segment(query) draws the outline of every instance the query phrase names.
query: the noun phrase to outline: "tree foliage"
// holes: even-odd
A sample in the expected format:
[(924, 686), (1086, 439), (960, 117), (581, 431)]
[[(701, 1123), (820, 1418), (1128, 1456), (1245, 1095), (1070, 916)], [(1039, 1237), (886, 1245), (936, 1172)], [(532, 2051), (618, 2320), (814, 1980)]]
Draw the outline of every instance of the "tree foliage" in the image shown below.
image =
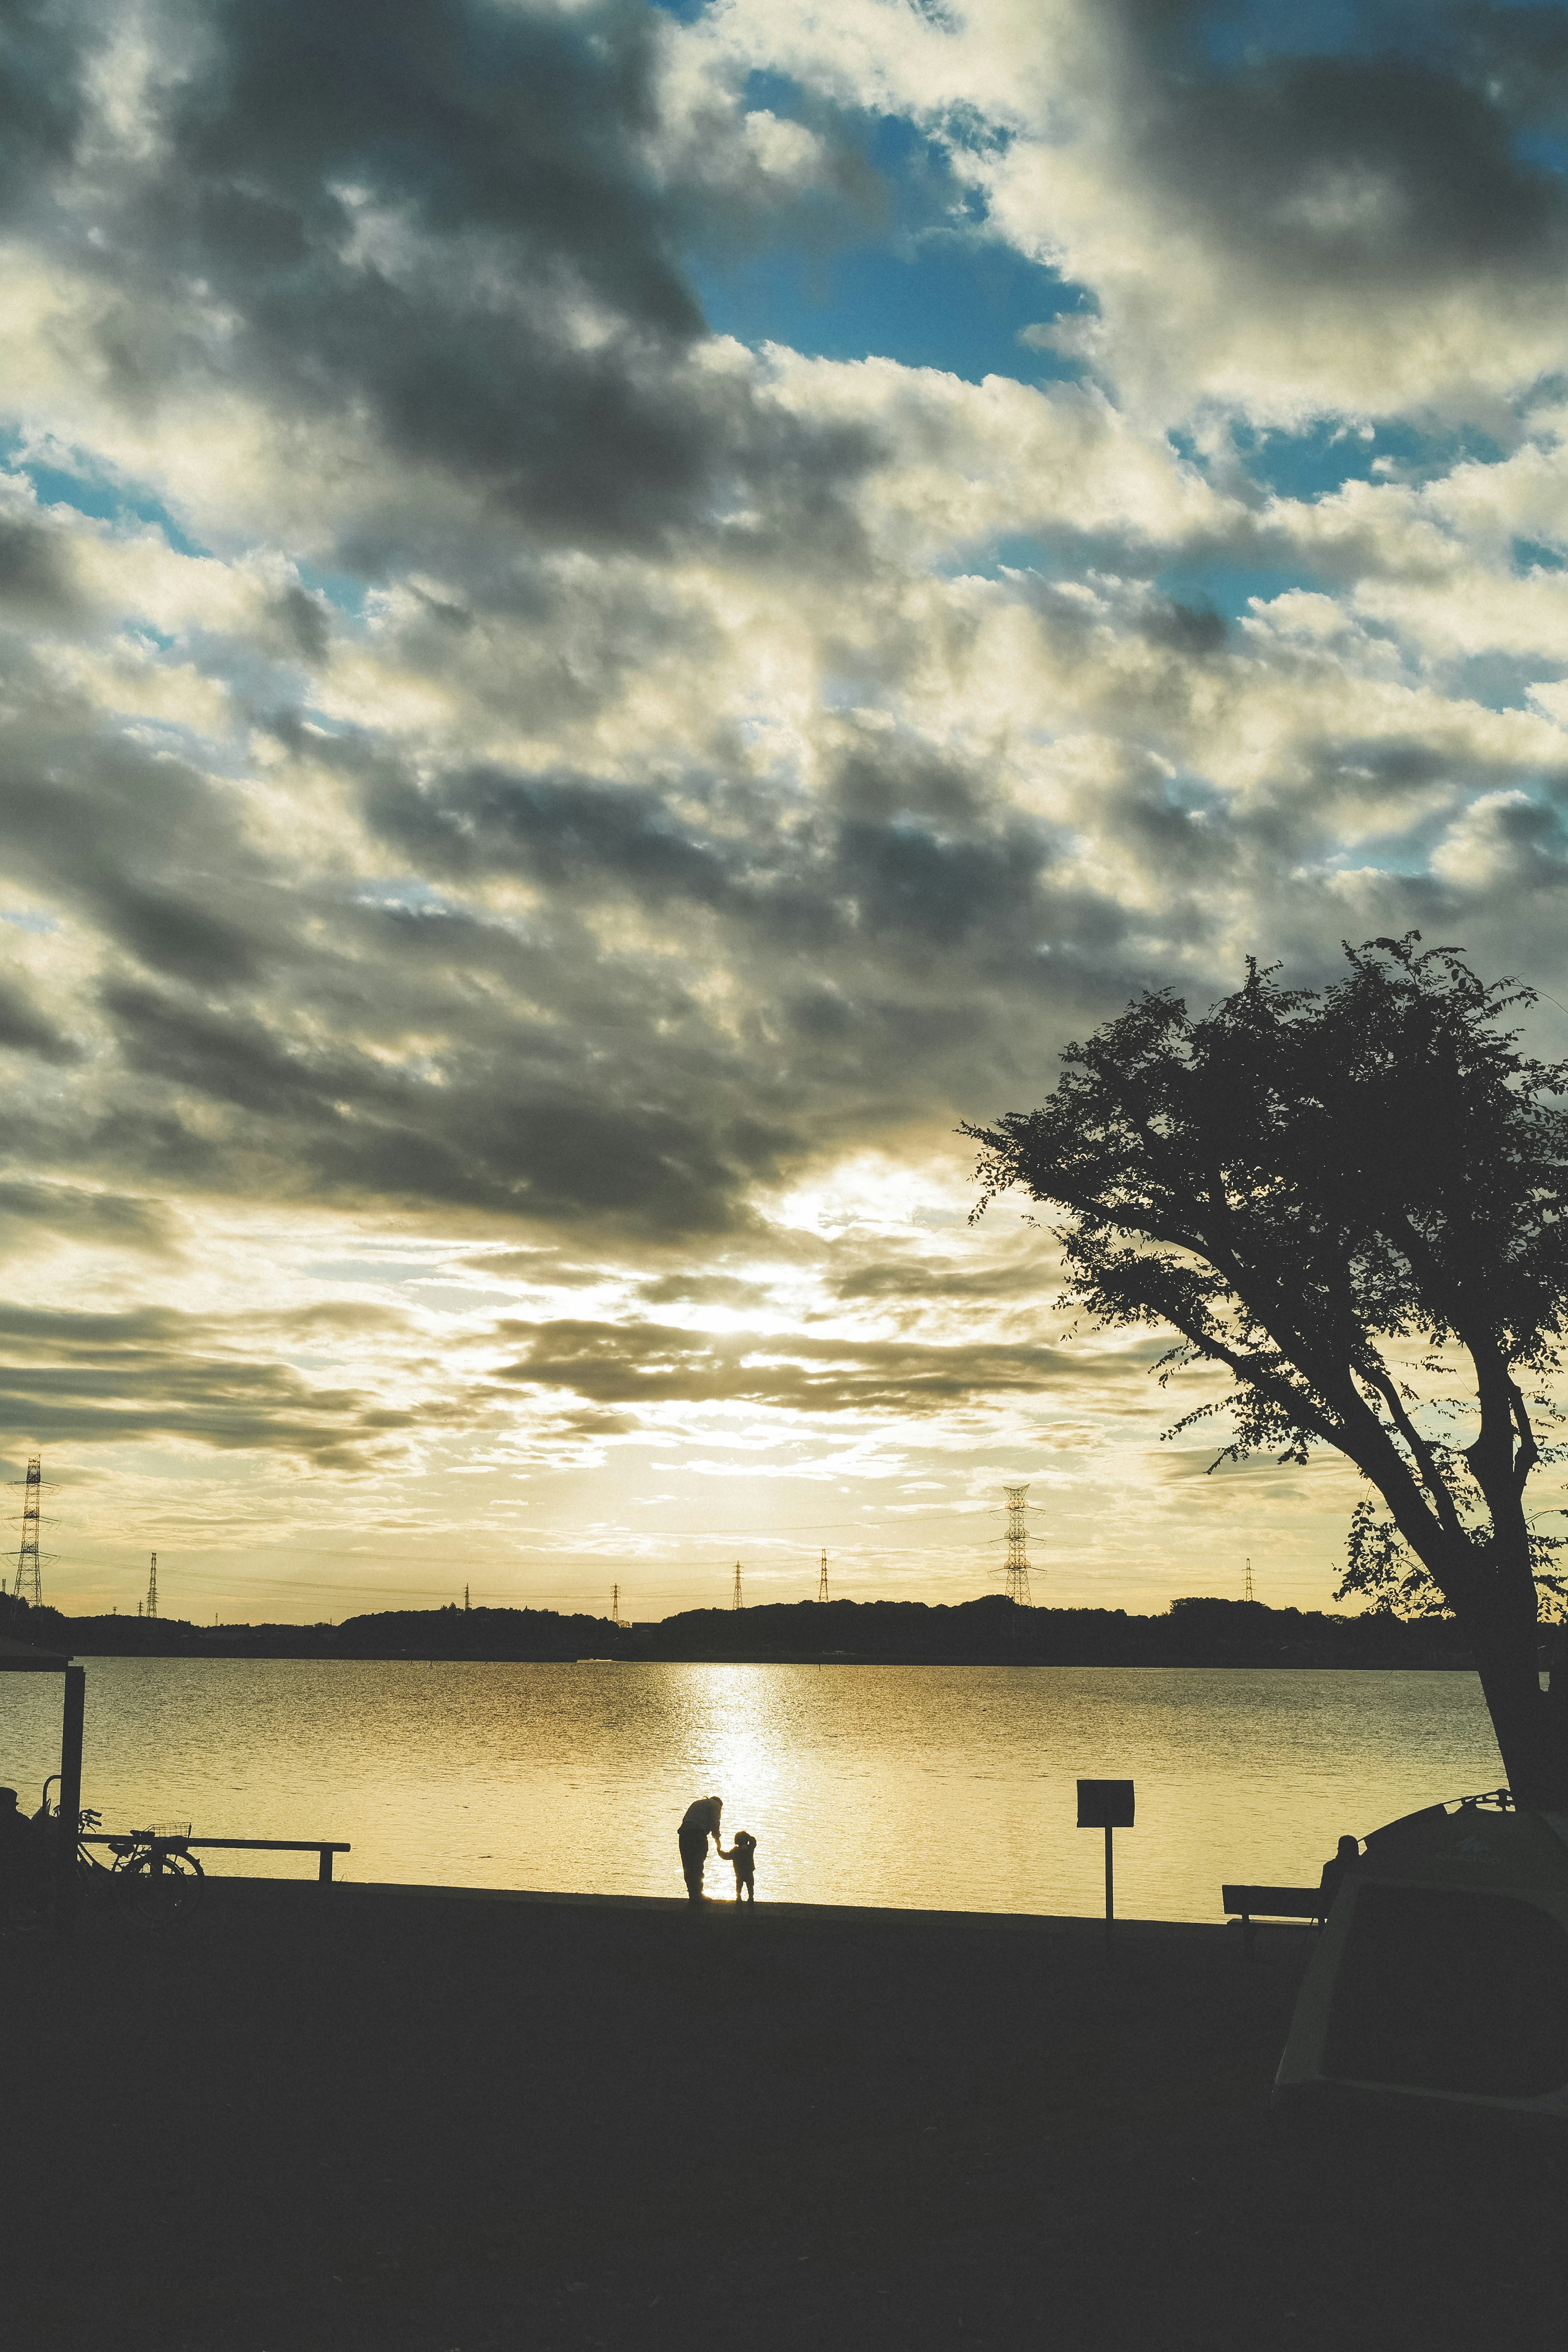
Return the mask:
[(1455, 949), (1422, 950), (1416, 932), (1346, 949), (1348, 976), (1322, 991), (1291, 990), (1254, 961), (1240, 991), (1196, 1018), (1171, 991), (1145, 994), (1064, 1056), (1061, 1080), (1042, 1108), (963, 1130), (981, 1144), (979, 1207), (1010, 1184), (1069, 1212), (1060, 1231), (1070, 1300), (1102, 1325), (1174, 1331), (1160, 1373), (1202, 1360), (1228, 1372), (1228, 1389), (1176, 1423), (1179, 1431), (1224, 1412), (1229, 1426), (1220, 1459), (1267, 1450), (1287, 1463), (1330, 1444), (1353, 1461), (1382, 1499), (1355, 1520), (1345, 1590), (1455, 1612), (1473, 1640), (1505, 1757), (1519, 1784), (1568, 1783), (1568, 1674), (1535, 1710), (1536, 1575), (1558, 1587), (1523, 1502), (1555, 1412), (1548, 1393), (1568, 1306), (1567, 1067), (1529, 1057), (1506, 1016), (1533, 1000), (1529, 989), (1481, 981)]
[[(1374, 1609), (1402, 1619), (1446, 1617), (1453, 1613), (1431, 1573), (1404, 1540), (1394, 1520), (1365, 1498), (1355, 1505), (1347, 1538), (1345, 1567), (1333, 1596), (1336, 1601), (1362, 1598)], [(1568, 1580), (1556, 1566), (1556, 1556), (1568, 1541), (1562, 1535), (1545, 1535), (1531, 1526), (1529, 1539), (1540, 1615), (1546, 1622), (1568, 1622)]]

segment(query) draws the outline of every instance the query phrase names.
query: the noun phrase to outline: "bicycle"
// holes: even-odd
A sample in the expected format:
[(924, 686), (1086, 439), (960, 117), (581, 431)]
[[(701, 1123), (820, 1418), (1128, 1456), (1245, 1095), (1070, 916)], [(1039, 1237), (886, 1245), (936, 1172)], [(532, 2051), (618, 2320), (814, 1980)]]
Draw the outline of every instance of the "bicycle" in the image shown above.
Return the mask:
[[(103, 1840), (116, 1859), (108, 1865), (97, 1858), (86, 1842), (89, 1833), (101, 1828), (101, 1814), (86, 1808), (78, 1812), (76, 1865), (78, 1895), (93, 1906), (122, 1899), (144, 1920), (162, 1924), (190, 1912), (199, 1900), (205, 1877), (198, 1859), (187, 1849), (193, 1823), (159, 1823)], [(48, 1791), (60, 1776), (52, 1774), (43, 1786), (41, 1811), (46, 1819), (58, 1819), (49, 1811)]]
[(109, 1875), (131, 1883), (131, 1899), (140, 1916), (161, 1924), (191, 1913), (200, 1899), (205, 1877), (200, 1863), (185, 1843), (193, 1831), (189, 1821), (183, 1824), (159, 1824), (110, 1838), (108, 1843), (116, 1858)]

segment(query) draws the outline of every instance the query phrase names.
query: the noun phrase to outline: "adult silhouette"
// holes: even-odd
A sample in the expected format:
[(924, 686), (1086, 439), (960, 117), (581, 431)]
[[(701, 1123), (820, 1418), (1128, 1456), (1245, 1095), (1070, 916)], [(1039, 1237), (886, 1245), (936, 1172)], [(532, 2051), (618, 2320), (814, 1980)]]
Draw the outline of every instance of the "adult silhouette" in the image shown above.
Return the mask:
[(678, 1833), (681, 1861), (689, 1899), (695, 1904), (703, 1900), (703, 1882), (708, 1838), (711, 1834), (716, 1848), (720, 1845), (722, 1799), (715, 1795), (692, 1802), (682, 1819)]
[(47, 1848), (40, 1838), (37, 1823), (20, 1811), (16, 1790), (0, 1787), (0, 1894), (6, 1897), (29, 1885), (40, 1875), (47, 1856)]

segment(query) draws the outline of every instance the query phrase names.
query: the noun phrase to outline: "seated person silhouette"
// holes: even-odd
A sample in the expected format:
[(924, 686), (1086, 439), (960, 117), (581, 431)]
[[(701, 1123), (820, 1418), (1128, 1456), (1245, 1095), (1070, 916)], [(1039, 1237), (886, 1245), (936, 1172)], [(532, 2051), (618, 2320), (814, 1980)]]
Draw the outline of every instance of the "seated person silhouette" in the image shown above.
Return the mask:
[(16, 1790), (0, 1787), (0, 1893), (8, 1895), (32, 1886), (42, 1876), (47, 1859), (47, 1838), (40, 1834), (39, 1825), (20, 1812)]
[(720, 1851), (722, 1799), (716, 1796), (695, 1801), (687, 1810), (678, 1828), (679, 1851), (689, 1900), (698, 1904), (703, 1898), (703, 1881), (708, 1835)]
[(718, 1850), (720, 1858), (730, 1861), (734, 1867), (736, 1885), (735, 1900), (755, 1902), (754, 1877), (754, 1855), (757, 1841), (749, 1832), (737, 1832), (732, 1847), (727, 1853), (720, 1844)]
[(1326, 1918), (1344, 1876), (1360, 1860), (1359, 1841), (1353, 1836), (1345, 1835), (1339, 1838), (1335, 1856), (1322, 1866), (1320, 1883), (1322, 1900), (1321, 1916)]

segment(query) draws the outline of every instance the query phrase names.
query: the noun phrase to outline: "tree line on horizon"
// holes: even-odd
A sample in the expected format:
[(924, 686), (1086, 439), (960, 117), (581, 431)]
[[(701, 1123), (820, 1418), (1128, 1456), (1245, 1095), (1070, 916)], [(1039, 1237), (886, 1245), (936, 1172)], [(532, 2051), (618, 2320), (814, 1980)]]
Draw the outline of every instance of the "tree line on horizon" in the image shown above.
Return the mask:
[(1161, 1615), (1140, 1616), (1118, 1609), (1022, 1607), (995, 1593), (957, 1604), (839, 1599), (689, 1611), (633, 1629), (600, 1617), (529, 1609), (444, 1607), (360, 1614), (337, 1623), (202, 1627), (170, 1618), (70, 1617), (0, 1595), (0, 1633), (80, 1655), (252, 1656), (561, 1663), (581, 1660), (673, 1663), (873, 1663), (1103, 1665), (1258, 1665), (1419, 1668), (1469, 1666), (1473, 1662), (1452, 1619), (1406, 1619), (1384, 1608), (1349, 1616), (1202, 1596), (1176, 1599)]

